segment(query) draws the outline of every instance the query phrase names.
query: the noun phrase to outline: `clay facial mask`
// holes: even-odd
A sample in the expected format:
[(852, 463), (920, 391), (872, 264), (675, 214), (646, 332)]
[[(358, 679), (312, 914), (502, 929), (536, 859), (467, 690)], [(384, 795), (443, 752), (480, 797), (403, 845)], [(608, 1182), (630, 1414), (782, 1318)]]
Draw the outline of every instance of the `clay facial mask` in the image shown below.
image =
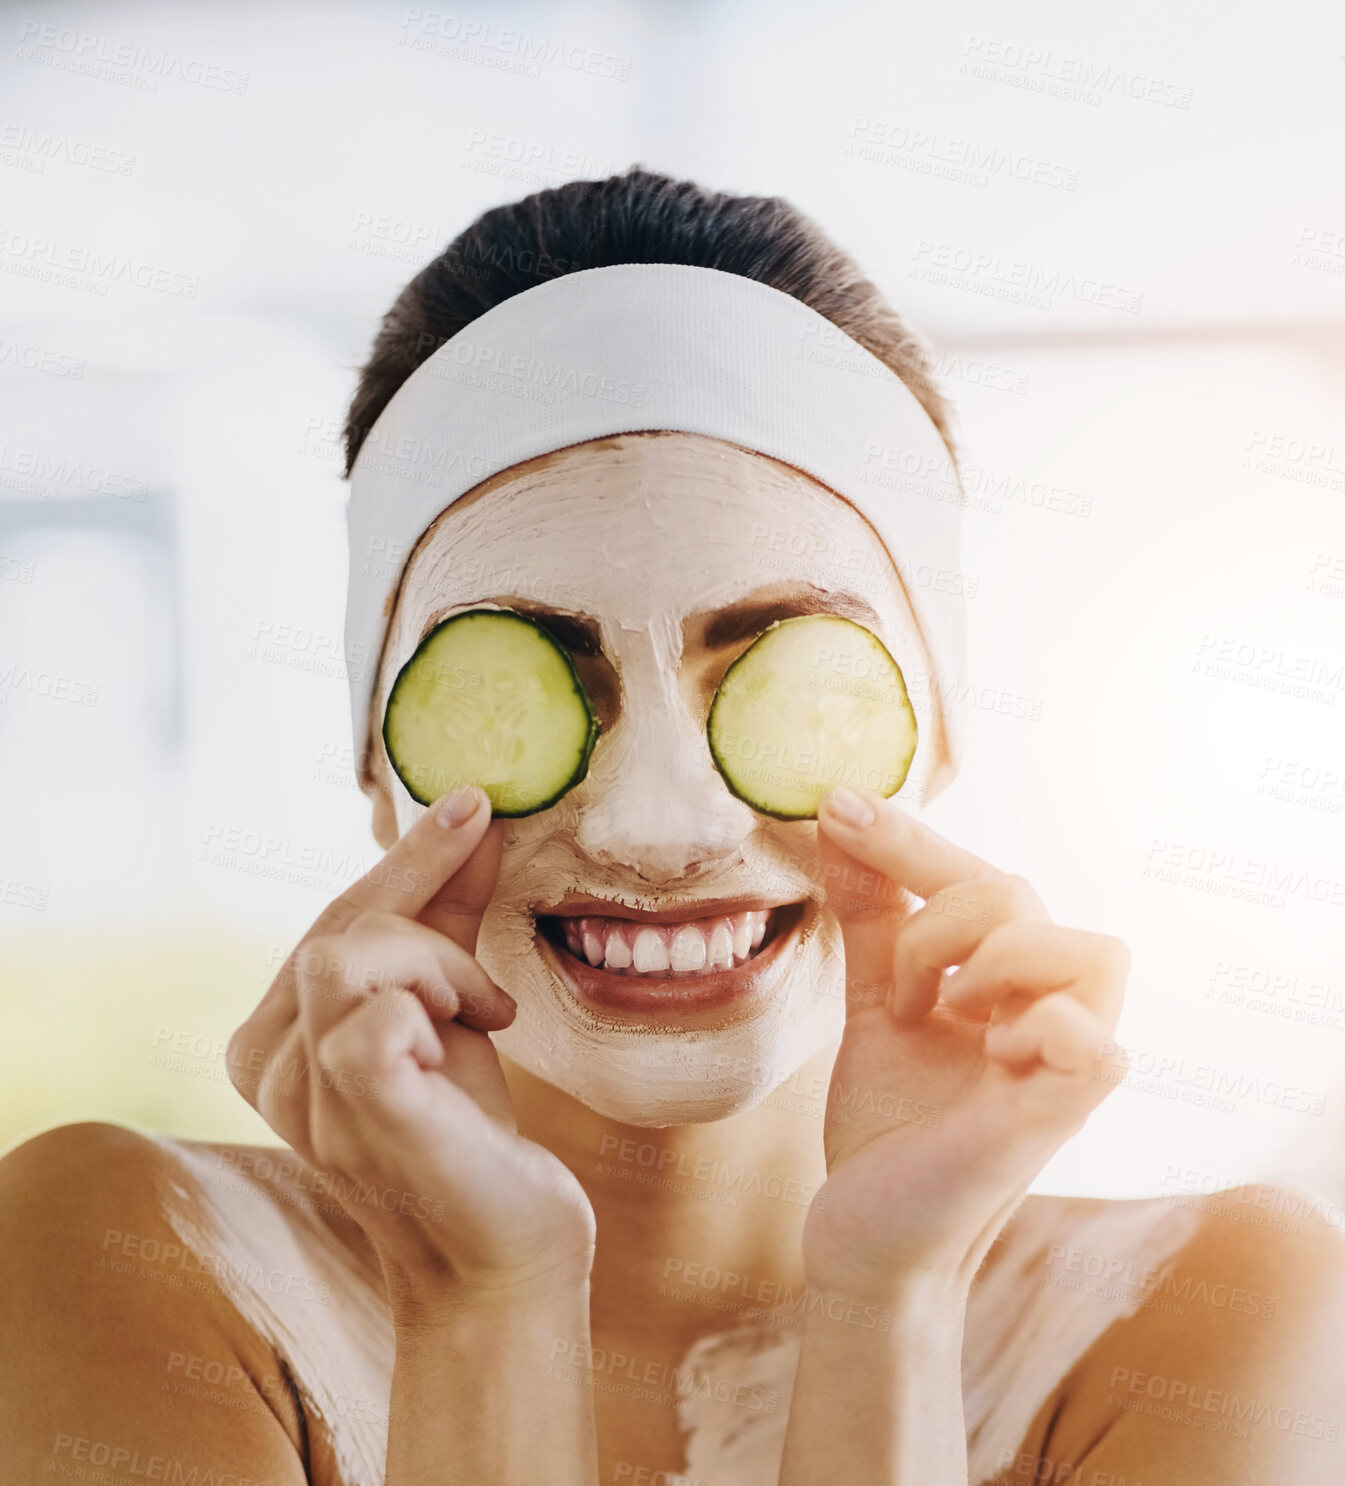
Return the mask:
[[(761, 1100), (841, 1030), (844, 1001), (841, 941), (815, 868), (816, 822), (773, 820), (733, 795), (710, 750), (707, 716), (723, 676), (782, 612), (800, 606), (855, 613), (907, 671), (928, 664), (919, 631), (886, 552), (861, 514), (814, 481), (779, 463), (709, 438), (669, 434), (598, 440), (525, 464), (443, 514), (412, 556), (392, 621), (377, 700), (380, 704), (425, 634), (451, 615), (483, 606), (536, 608), (594, 631), (593, 655), (572, 655), (604, 720), (585, 778), (549, 808), (510, 822), (498, 886), (479, 935), (478, 958), (520, 1003), (516, 1022), (493, 1038), (504, 1054), (608, 1116), (644, 1126), (722, 1118)], [(817, 547), (807, 581), (782, 575), (754, 534), (764, 515)], [(937, 759), (933, 730), (923, 730), (900, 799), (917, 805)], [(402, 830), (424, 810), (385, 765)], [(655, 912), (677, 922), (638, 926), (632, 915)]]

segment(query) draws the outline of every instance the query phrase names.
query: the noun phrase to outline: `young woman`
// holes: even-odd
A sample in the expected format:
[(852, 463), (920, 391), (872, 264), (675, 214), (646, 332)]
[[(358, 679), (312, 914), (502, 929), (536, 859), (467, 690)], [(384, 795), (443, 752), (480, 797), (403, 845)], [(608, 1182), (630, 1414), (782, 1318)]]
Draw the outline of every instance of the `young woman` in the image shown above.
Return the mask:
[[(1259, 1227), (1259, 1191), (1188, 1205), (1023, 1197), (1035, 1174), (1125, 1073), (1113, 1042), (1129, 956), (1113, 937), (1055, 924), (1030, 884), (930, 830), (917, 807), (950, 779), (954, 762), (930, 629), (866, 512), (800, 467), (751, 445), (623, 412), (605, 437), (553, 438), (437, 504), (439, 455), (398, 437), (396, 395), (422, 365), (443, 369), (442, 397), (517, 372), (466, 353), (478, 318), (568, 275), (638, 263), (718, 270), (793, 298), (900, 378), (939, 437), (948, 421), (918, 345), (851, 262), (784, 202), (726, 197), (636, 169), (603, 182), (570, 184), (486, 214), (407, 287), (384, 323), (349, 415), (349, 464), (400, 479), (433, 516), (411, 542), (352, 546), (352, 592), (379, 563), (388, 596), (355, 698), (357, 741), (383, 862), (322, 912), (229, 1048), (231, 1077), (285, 1144), (268, 1150), (180, 1142), (104, 1125), (67, 1126), (30, 1141), (0, 1162), (0, 1259), (7, 1271), (2, 1401), (8, 1479), (413, 1486), (449, 1483), (972, 1486), (988, 1481), (1159, 1484), (1340, 1481), (1345, 1274), (1338, 1231), (1318, 1219)], [(835, 614), (877, 635), (908, 678), (934, 670), (903, 790), (836, 788), (809, 819), (753, 809), (707, 742), (707, 717), (729, 669), (778, 619)], [(596, 741), (580, 781), (535, 813), (496, 819), (481, 788), (410, 793), (383, 740), (394, 681), (444, 619), (480, 607), (530, 617), (567, 656), (595, 715)], [(563, 348), (524, 366), (527, 396), (566, 376)], [(580, 380), (592, 401), (640, 402), (639, 385)], [(552, 404), (539, 394), (511, 426), (541, 426)], [(806, 565), (783, 561), (796, 534), (810, 534)]]

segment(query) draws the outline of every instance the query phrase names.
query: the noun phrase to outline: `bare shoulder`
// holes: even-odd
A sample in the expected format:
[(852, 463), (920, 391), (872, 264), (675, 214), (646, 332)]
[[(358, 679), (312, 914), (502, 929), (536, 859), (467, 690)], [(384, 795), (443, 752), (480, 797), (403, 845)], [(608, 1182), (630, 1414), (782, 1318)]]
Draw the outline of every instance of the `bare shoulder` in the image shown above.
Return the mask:
[[(176, 1462), (184, 1476), (232, 1473), (241, 1480), (304, 1481), (300, 1421), (286, 1390), (275, 1386), (277, 1359), (184, 1245), (169, 1215), (171, 1204), (189, 1220), (202, 1195), (174, 1143), (107, 1123), (61, 1126), (16, 1146), (0, 1162), (0, 1452), (18, 1465), (15, 1480), (106, 1467), (112, 1474), (170, 1478)], [(187, 1387), (189, 1377), (218, 1382), (219, 1403), (207, 1387)]]
[[(111, 1123), (85, 1122), (54, 1127), (15, 1146), (0, 1159), (0, 1198), (8, 1220), (21, 1213), (31, 1222), (41, 1222), (76, 1209), (132, 1212), (154, 1207), (154, 1195), (164, 1181), (179, 1181), (182, 1173), (171, 1141)], [(52, 1233), (51, 1237), (74, 1238), (82, 1235)]]
[[(1345, 1327), (1345, 1212), (1305, 1192), (1267, 1184), (1254, 1184), (1203, 1196), (1150, 1203), (1187, 1214), (1184, 1240), (1165, 1259), (1136, 1267), (1120, 1246), (1096, 1264), (1086, 1258), (1075, 1267), (1131, 1289), (1132, 1310), (1105, 1330), (1047, 1400), (1017, 1461), (1001, 1479), (1130, 1480), (1195, 1483), (1237, 1480), (1292, 1480), (1296, 1486), (1334, 1486), (1345, 1477), (1345, 1355), (1338, 1344)], [(1121, 1203), (1102, 1206), (1114, 1208), (1118, 1231), (1125, 1227)]]

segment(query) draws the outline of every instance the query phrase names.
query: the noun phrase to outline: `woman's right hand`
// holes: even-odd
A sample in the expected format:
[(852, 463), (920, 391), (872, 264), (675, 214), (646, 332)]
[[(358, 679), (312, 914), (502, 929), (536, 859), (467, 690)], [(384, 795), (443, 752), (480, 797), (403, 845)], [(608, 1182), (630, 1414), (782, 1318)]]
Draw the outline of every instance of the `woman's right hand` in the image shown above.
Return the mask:
[(278, 1135), (311, 1165), (328, 1174), (332, 1192), (367, 1234), (382, 1263), (394, 1314), (415, 1316), (443, 1299), (525, 1296), (588, 1282), (596, 1231), (592, 1209), (574, 1174), (542, 1147), (519, 1136), (498, 1056), (486, 1033), (509, 1026), (517, 1007), (474, 958), (479, 925), (498, 878), (503, 834), (481, 789), (463, 793), (470, 813), (455, 822), (446, 795), (391, 847), (379, 865), (330, 904), (296, 947), (260, 1004), (229, 1042), (230, 1079)]

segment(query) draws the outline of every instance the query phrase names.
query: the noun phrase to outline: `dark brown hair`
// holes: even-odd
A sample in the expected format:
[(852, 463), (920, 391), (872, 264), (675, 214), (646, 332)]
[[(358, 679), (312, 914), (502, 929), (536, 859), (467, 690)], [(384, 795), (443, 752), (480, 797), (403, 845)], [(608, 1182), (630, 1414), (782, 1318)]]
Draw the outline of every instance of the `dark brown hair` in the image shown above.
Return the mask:
[(713, 268), (758, 280), (809, 305), (890, 367), (917, 397), (952, 450), (951, 410), (934, 384), (926, 349), (850, 256), (833, 244), (815, 223), (782, 198), (734, 196), (635, 167), (600, 181), (574, 181), (486, 211), (407, 284), (385, 316), (359, 380), (344, 430), (347, 475), (370, 428), (403, 382), (437, 348), (490, 308), (546, 279), (581, 270), (630, 263), (674, 263)]

